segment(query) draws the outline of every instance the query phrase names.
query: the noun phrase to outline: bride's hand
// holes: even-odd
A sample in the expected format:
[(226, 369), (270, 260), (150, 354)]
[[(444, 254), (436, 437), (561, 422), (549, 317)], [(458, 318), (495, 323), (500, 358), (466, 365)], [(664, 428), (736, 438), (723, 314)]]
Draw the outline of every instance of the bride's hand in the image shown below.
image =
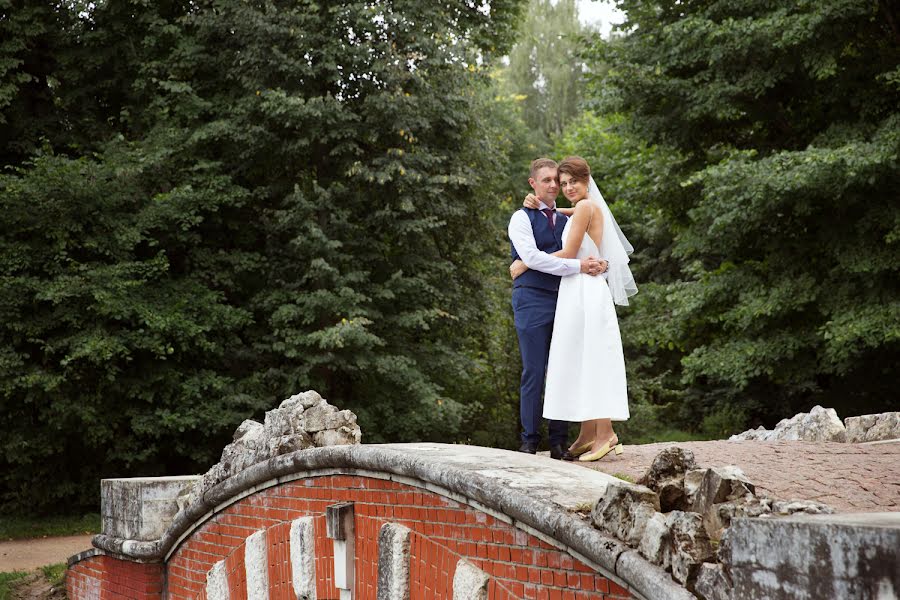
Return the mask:
[(516, 259), (509, 267), (509, 271), (512, 278), (514, 280), (528, 270), (528, 268), (522, 260)]
[(534, 209), (538, 209), (540, 205), (540, 202), (534, 194), (529, 193), (525, 198), (522, 205), (526, 208)]

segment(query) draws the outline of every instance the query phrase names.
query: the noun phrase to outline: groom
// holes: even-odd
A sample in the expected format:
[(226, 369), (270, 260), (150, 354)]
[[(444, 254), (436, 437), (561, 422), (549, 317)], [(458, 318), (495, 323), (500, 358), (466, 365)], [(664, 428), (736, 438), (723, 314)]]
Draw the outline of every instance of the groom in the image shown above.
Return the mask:
[[(562, 233), (567, 219), (565, 215), (556, 212), (556, 200), (559, 190), (557, 163), (549, 158), (539, 158), (531, 163), (529, 183), (540, 203), (539, 209), (524, 208), (516, 211), (511, 218), (508, 228), (513, 260), (520, 259), (530, 268), (514, 280), (512, 302), (523, 368), (520, 391), (520, 415), (523, 428), (521, 452), (533, 454), (537, 452), (541, 437), (540, 430), (543, 405), (542, 396), (560, 280), (562, 276), (583, 273), (597, 275), (606, 270), (606, 262), (593, 257), (582, 259), (565, 259), (556, 257), (551, 254), (562, 249)], [(552, 459), (562, 459), (567, 441), (568, 422), (551, 420), (549, 424), (549, 437)]]

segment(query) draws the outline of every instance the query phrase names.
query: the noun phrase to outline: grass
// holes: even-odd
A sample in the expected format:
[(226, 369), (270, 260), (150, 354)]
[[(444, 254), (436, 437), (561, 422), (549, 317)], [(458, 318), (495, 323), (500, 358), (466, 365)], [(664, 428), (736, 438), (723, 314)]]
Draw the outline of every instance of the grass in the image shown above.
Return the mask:
[(75, 516), (30, 517), (16, 516), (0, 516), (0, 540), (8, 540), (60, 536), (99, 533), (101, 524), (100, 515), (96, 513), (90, 513), (85, 515)]
[(626, 474), (618, 473), (613, 473), (612, 476), (624, 481), (631, 483), (635, 483), (635, 480), (630, 476)]
[(13, 582), (26, 576), (28, 573), (24, 571), (14, 571), (12, 572), (4, 572), (0, 573), (0, 600), (8, 600), (11, 596), (11, 587)]
[(593, 504), (590, 502), (582, 502), (577, 504), (574, 508), (574, 512), (583, 513), (590, 513), (593, 508)]
[[(28, 571), (14, 571), (10, 572), (0, 572), (0, 600), (9, 600), (11, 597), (11, 593), (16, 581), (20, 580), (30, 574)], [(66, 562), (42, 567), (41, 570), (48, 583), (54, 587), (59, 587), (63, 585), (67, 567)]]
[(57, 563), (59, 564), (50, 565), (40, 568), (49, 583), (54, 587), (58, 587), (62, 585), (64, 581), (67, 568), (67, 563)]

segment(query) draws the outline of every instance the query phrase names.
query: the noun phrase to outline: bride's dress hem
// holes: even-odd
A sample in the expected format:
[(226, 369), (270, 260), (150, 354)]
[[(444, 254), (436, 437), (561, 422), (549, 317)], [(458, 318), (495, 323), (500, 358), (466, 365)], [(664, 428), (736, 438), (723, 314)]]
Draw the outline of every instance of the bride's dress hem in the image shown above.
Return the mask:
[(570, 415), (548, 415), (546, 413), (542, 415), (544, 419), (574, 422), (582, 422), (600, 419), (608, 419), (615, 422), (624, 422), (629, 420), (631, 416), (610, 416), (606, 415), (600, 416), (593, 416), (583, 417), (579, 415), (574, 416)]

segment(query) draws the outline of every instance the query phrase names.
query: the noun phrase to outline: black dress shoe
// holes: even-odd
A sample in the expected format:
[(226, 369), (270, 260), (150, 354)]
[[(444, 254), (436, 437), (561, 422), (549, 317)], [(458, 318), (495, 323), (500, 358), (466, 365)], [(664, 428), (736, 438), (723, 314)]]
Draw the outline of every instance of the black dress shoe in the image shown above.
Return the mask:
[(532, 442), (523, 442), (521, 446), (518, 451), (523, 453), (536, 454), (538, 445)]
[(550, 452), (550, 456), (552, 459), (559, 460), (563, 459), (564, 453), (563, 446), (558, 444), (556, 445), (551, 445)]

